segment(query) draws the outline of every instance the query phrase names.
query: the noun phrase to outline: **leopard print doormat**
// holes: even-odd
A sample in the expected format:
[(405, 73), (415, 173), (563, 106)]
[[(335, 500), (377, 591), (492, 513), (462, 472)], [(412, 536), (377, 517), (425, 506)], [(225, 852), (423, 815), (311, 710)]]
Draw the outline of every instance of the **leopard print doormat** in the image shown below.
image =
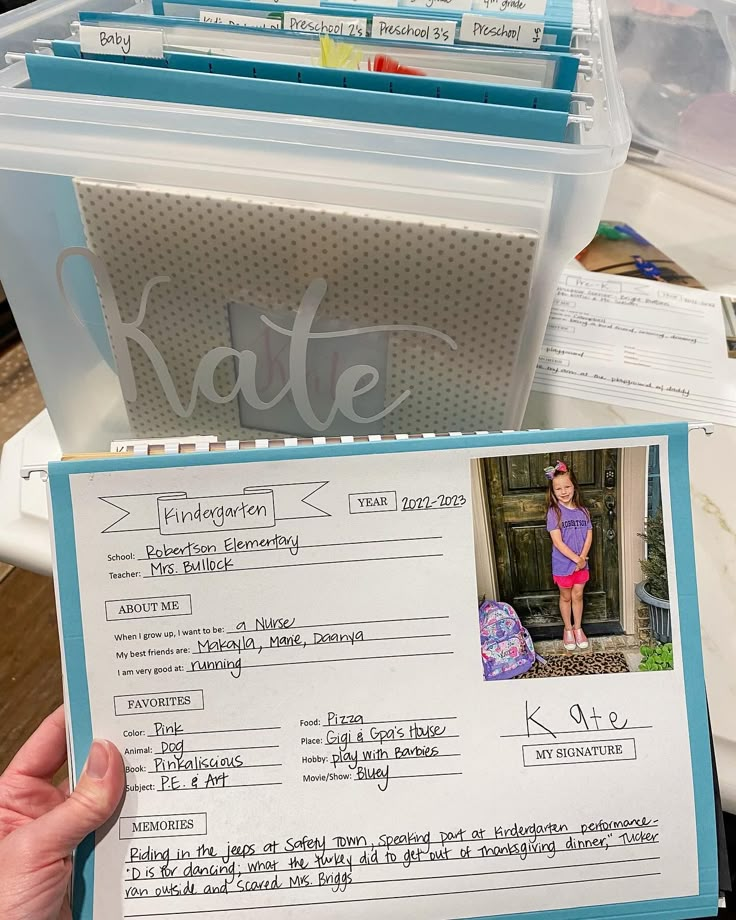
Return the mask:
[(559, 655), (552, 655), (545, 658), (546, 664), (537, 661), (531, 669), (516, 679), (588, 675), (595, 674), (628, 673), (629, 669), (625, 657), (619, 652), (602, 653)]

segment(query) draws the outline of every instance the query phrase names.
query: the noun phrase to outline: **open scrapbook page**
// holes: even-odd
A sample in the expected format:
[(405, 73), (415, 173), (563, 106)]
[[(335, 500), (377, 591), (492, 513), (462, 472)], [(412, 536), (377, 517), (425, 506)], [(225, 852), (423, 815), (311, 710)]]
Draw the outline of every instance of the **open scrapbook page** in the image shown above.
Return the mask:
[(714, 912), (718, 887), (712, 773), (700, 647), (687, 459), (688, 425), (676, 423), (633, 428), (334, 441), (203, 445), (204, 449), (64, 460), (49, 466), (62, 638), (75, 766), (82, 764), (92, 736), (113, 739), (125, 756), (128, 789), (119, 815), (78, 853), (75, 882), (78, 916), (89, 919), (244, 916), (266, 912), (276, 918), (463, 918), (531, 916), (558, 910), (566, 917), (702, 917)]

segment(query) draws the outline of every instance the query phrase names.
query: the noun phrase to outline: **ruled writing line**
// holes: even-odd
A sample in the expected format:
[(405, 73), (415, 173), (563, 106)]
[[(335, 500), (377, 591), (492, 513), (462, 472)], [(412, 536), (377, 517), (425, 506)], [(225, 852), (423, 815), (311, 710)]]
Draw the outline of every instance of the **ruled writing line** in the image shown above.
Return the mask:
[(249, 566), (224, 570), (199, 571), (187, 572), (163, 573), (152, 575), (143, 575), (144, 579), (159, 578), (177, 578), (195, 575), (217, 574), (221, 575), (236, 572), (245, 572), (297, 567), (349, 564), (383, 561), (393, 561), (442, 558), (444, 553), (436, 553), (432, 554), (419, 554), (399, 556), (373, 557), (343, 560), (329, 560), (310, 562), (285, 563), (268, 566)]
[[(371, 721), (363, 721), (359, 723), (351, 723), (351, 725), (360, 726), (370, 725), (393, 724), (443, 721), (456, 720), (458, 716), (449, 716), (447, 717), (408, 718), (406, 719), (390, 719)], [(327, 726), (331, 728), (336, 726)]]
[[(149, 756), (155, 756), (167, 754), (211, 753), (247, 750), (277, 749), (281, 745), (258, 745), (254, 746), (220, 747), (213, 749), (183, 749), (175, 751), (168, 751), (152, 752)], [(155, 736), (159, 738), (164, 736)]]
[(156, 734), (149, 734), (145, 737), (152, 738), (162, 738), (167, 739), (172, 738), (176, 738), (189, 735), (226, 733), (257, 731), (270, 731), (281, 730), (281, 726), (271, 726), (269, 727), (235, 728), (231, 729), (219, 729), (179, 732)]
[(351, 747), (358, 744), (370, 744), (374, 745), (385, 744), (399, 744), (409, 742), (436, 742), (451, 739), (457, 739), (461, 735), (437, 735), (431, 738), (418, 738), (414, 737), (397, 739), (370, 739), (362, 741), (355, 740), (348, 743), (339, 741), (331, 742), (324, 741), (323, 744), (327, 746)]
[(442, 619), (450, 619), (450, 615), (435, 615), (437, 616), (417, 617), (410, 617), (339, 622), (335, 623), (311, 624), (296, 624), (286, 627), (276, 627), (264, 629), (238, 630), (226, 631), (225, 635), (243, 635), (250, 636), (257, 633), (263, 633), (277, 631), (291, 630), (297, 632), (300, 630), (325, 628), (339, 626), (343, 626), (399, 622), (415, 622)]
[[(509, 886), (501, 886), (488, 888), (450, 891), (428, 892), (423, 893), (419, 892), (403, 895), (377, 896), (377, 897), (304, 902), (285, 904), (270, 904), (254, 906), (225, 908), (212, 908), (189, 911), (180, 910), (165, 912), (160, 911), (144, 914), (125, 914), (129, 918), (137, 918), (192, 915), (204, 913), (216, 913), (251, 910), (277, 909), (339, 904), (344, 903), (351, 904), (385, 900), (413, 899), (419, 897), (433, 897), (451, 895), (474, 894), (509, 890)], [(586, 879), (572, 879), (563, 881), (530, 883), (525, 885), (514, 885), (514, 889), (543, 888), (562, 885), (580, 884), (660, 876), (660, 872), (629, 874)]]
[[(341, 644), (350, 644), (381, 641), (397, 641), (413, 639), (434, 638), (444, 638), (451, 637), (453, 633), (443, 634), (424, 634), (405, 636), (376, 637), (359, 639), (348, 639), (336, 641), (312, 642), (302, 642), (298, 644), (275, 646), (262, 646), (262, 651), (281, 650), (293, 648), (301, 648), (317, 646), (329, 646)], [(228, 655), (241, 654), (247, 652), (254, 652), (261, 653), (255, 648), (214, 650), (210, 651), (204, 650), (190, 652), (191, 655)], [(203, 640), (207, 641), (218, 641), (216, 640)]]
[[(383, 779), (390, 780), (421, 778), (454, 776), (463, 775), (462, 771), (456, 772), (430, 773), (421, 774), (399, 775), (392, 775), (384, 777), (379, 776), (375, 777), (367, 777), (354, 779), (353, 781), (358, 782), (362, 781), (369, 782), (373, 782), (382, 781)], [(365, 761), (361, 766), (368, 764), (377, 764), (381, 761), (375, 761), (371, 762)]]
[(209, 791), (230, 789), (237, 788), (248, 788), (270, 786), (281, 785), (284, 783), (275, 781), (273, 782), (237, 784), (230, 784), (222, 786), (215, 786), (203, 787), (199, 786), (195, 787), (165, 788), (161, 787), (156, 791), (167, 793), (171, 792), (173, 793), (185, 791), (196, 791), (201, 793), (205, 788)]
[[(582, 829), (578, 831), (569, 830), (536, 835), (503, 836), (476, 838), (471, 841), (471, 845), (500, 841), (505, 842), (514, 842), (531, 838), (564, 836), (585, 837)], [(226, 861), (228, 857), (222, 853), (208, 856), (137, 860), (125, 859), (124, 864), (153, 863), (162, 862), (167, 864), (180, 861), (217, 860)], [(411, 845), (405, 841), (392, 844), (371, 844), (320, 848), (318, 853), (371, 849), (382, 850)], [(300, 850), (268, 852), (256, 852), (240, 858), (255, 859), (262, 857), (285, 856), (308, 856), (314, 851)], [(609, 848), (659, 845), (658, 841), (641, 841), (631, 843), (609, 844)], [(414, 843), (416, 847), (422, 846), (422, 853), (425, 847), (446, 845), (449, 841), (429, 840)], [(469, 857), (472, 858), (495, 858), (515, 855), (519, 854), (500, 854), (486, 857)], [(647, 825), (647, 829), (660, 826), (656, 824)], [(461, 841), (452, 841), (453, 845), (457, 845)], [(626, 830), (634, 830), (633, 826)], [(607, 833), (607, 831), (601, 831), (597, 833)]]
[[(454, 651), (441, 651), (437, 652), (410, 653), (391, 655), (364, 656), (341, 658), (327, 658), (323, 659), (266, 663), (258, 664), (240, 664), (241, 669), (283, 666), (294, 666), (306, 664), (327, 664), (337, 662), (351, 662), (401, 658), (416, 657), (423, 657), (445, 655), (453, 655)], [(206, 673), (206, 669), (197, 669), (191, 668), (189, 673)], [(223, 668), (222, 671), (230, 669)]]
[[(432, 875), (431, 879), (450, 879), (490, 875), (507, 874), (532, 871), (537, 872), (557, 869), (578, 868), (596, 866), (604, 866), (660, 860), (660, 856), (651, 856), (598, 862), (578, 863), (567, 865), (543, 866), (515, 869), (490, 870), (485, 872), (464, 873), (444, 875)], [(346, 868), (344, 867), (316, 867), (302, 867), (298, 870), (288, 867), (282, 869), (230, 872), (208, 878), (226, 878), (256, 874), (267, 874), (305, 872), (303, 873), (323, 871), (327, 868)], [(349, 885), (392, 883), (404, 881), (423, 881), (431, 877), (421, 876), (396, 879), (372, 879), (353, 881)], [(431, 866), (436, 867), (438, 862), (460, 861), (466, 863), (475, 859), (499, 858), (495, 856), (472, 856), (470, 857), (454, 857), (434, 861)], [(186, 878), (182, 876), (162, 876), (145, 878), (146, 882), (154, 880), (176, 880)], [(378, 867), (385, 868), (388, 864), (378, 864)], [(188, 879), (193, 882), (201, 879)], [(531, 855), (549, 855), (541, 853)], [(130, 901), (138, 898), (129, 898)], [(506, 856), (511, 854), (500, 854)]]
[(178, 773), (192, 772), (194, 773), (228, 771), (238, 769), (254, 769), (261, 768), (282, 767), (283, 763), (276, 763), (274, 764), (242, 765), (224, 765), (216, 767), (189, 768), (160, 770), (156, 769), (148, 771), (152, 775), (166, 775)]
[[(590, 734), (595, 733), (627, 730), (631, 731), (651, 729), (653, 725), (631, 726), (625, 724), (612, 730), (611, 727), (594, 729), (583, 729), (564, 731), (555, 730), (555, 737), (558, 735), (583, 734)], [(505, 734), (498, 736), (501, 738), (524, 738), (541, 736), (550, 738), (550, 731), (540, 731), (538, 732), (526, 732), (515, 734)]]
[(258, 547), (228, 551), (219, 551), (202, 553), (176, 554), (157, 556), (137, 557), (136, 562), (173, 561), (177, 559), (200, 558), (223, 555), (227, 556), (259, 552), (288, 551), (348, 546), (406, 542), (430, 541), (444, 539), (440, 536), (422, 536), (402, 538), (389, 538), (380, 540), (350, 541), (333, 543), (286, 545), (279, 547)]

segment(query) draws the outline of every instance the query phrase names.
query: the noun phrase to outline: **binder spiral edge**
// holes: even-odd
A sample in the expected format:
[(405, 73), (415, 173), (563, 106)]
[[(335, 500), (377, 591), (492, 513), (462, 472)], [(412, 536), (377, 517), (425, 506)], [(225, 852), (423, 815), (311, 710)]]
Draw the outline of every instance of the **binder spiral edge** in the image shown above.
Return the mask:
[[(471, 432), (428, 432), (416, 434), (399, 433), (383, 435), (292, 437), (268, 439), (234, 440), (206, 440), (194, 438), (190, 441), (168, 440), (142, 440), (121, 450), (104, 452), (65, 454), (61, 459), (65, 461), (120, 457), (155, 456), (204, 452), (213, 453), (260, 449), (317, 446), (446, 438), (457, 438), (476, 435), (507, 434), (546, 431), (551, 435), (562, 429), (549, 429), (530, 428), (526, 429), (479, 430)], [(47, 464), (33, 464), (21, 468), (20, 474), (23, 479), (29, 479), (33, 473), (47, 474)], [(708, 437), (714, 433), (714, 423), (698, 422), (688, 424), (689, 431), (702, 430)]]

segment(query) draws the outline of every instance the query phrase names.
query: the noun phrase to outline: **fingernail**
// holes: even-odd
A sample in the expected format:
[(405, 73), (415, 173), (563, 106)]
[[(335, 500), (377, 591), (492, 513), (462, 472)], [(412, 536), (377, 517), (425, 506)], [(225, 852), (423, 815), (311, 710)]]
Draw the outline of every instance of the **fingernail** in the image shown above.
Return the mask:
[(109, 753), (106, 744), (99, 741), (94, 741), (91, 747), (86, 766), (86, 772), (92, 779), (102, 779), (106, 774), (109, 764)]

